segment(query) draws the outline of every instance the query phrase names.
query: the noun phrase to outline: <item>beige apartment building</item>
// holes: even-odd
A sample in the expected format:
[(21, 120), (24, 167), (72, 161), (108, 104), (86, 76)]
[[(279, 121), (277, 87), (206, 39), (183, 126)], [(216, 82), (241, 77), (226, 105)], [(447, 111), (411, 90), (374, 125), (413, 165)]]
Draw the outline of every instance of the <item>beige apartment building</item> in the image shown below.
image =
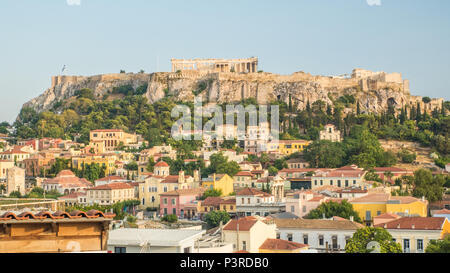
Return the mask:
[(135, 200), (135, 190), (134, 186), (133, 186), (128, 183), (112, 183), (110, 184), (103, 185), (87, 189), (86, 192), (87, 201), (87, 205), (97, 204), (102, 205), (109, 205), (129, 200)]
[(106, 151), (114, 151), (121, 143), (125, 146), (139, 146), (139, 143), (142, 143), (142, 136), (135, 134), (130, 134), (118, 129), (103, 129), (99, 130), (94, 130), (90, 132), (90, 142), (93, 147), (97, 148), (99, 153)]

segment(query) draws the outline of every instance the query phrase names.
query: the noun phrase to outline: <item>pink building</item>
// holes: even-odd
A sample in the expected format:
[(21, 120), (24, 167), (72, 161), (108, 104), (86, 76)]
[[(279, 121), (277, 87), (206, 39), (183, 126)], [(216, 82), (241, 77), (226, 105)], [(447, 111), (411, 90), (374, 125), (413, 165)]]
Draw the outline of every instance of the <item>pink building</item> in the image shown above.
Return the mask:
[(160, 194), (160, 215), (162, 216), (174, 214), (181, 218), (185, 218), (186, 214), (186, 207), (191, 208), (193, 203), (199, 199), (203, 194), (205, 190), (204, 188), (198, 188), (194, 189), (180, 189)]
[(323, 195), (314, 193), (314, 192), (308, 190), (306, 191), (300, 191), (287, 195), (286, 200), (286, 212), (289, 212), (301, 218), (305, 216), (312, 210), (317, 208), (321, 204), (329, 199), (329, 198)]

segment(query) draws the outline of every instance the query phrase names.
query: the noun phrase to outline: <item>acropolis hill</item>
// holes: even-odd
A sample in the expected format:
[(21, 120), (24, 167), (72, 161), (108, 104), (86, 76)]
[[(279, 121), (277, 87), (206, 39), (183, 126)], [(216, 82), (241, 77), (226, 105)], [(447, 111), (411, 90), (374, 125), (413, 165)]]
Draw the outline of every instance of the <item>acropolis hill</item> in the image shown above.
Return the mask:
[(386, 110), (389, 103), (399, 108), (405, 105), (414, 105), (419, 102), (422, 108), (430, 111), (436, 107), (440, 109), (443, 99), (434, 99), (425, 106), (421, 97), (410, 95), (409, 80), (403, 80), (400, 73), (375, 72), (355, 68), (350, 76), (314, 76), (308, 73), (298, 72), (288, 75), (281, 75), (257, 71), (258, 63), (257, 58), (226, 60), (222, 59), (172, 60), (172, 72), (160, 72), (149, 74), (142, 73), (136, 74), (130, 73), (110, 74), (91, 76), (52, 76), (52, 85), (40, 96), (28, 102), (23, 106), (31, 107), (40, 112), (50, 109), (59, 101), (72, 97), (77, 90), (84, 88), (91, 88), (99, 100), (115, 87), (131, 84), (135, 88), (148, 83), (146, 95), (150, 103), (160, 100), (168, 93), (179, 101), (193, 101), (195, 91), (202, 95), (207, 101), (220, 103), (231, 102), (237, 102), (247, 98), (254, 98), (262, 105), (278, 99), (289, 103), (289, 96), (299, 109), (304, 109), (308, 101), (312, 104), (319, 99), (329, 104), (334, 100), (345, 94), (353, 95), (360, 103), (362, 112), (375, 112), (379, 113)]

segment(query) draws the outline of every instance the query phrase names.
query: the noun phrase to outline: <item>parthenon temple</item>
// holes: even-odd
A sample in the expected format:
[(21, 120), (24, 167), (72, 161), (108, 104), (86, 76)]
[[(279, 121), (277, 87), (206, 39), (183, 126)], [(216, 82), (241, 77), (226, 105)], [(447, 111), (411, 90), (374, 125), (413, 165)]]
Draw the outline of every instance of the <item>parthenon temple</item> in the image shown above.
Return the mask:
[(254, 57), (253, 58), (243, 59), (171, 59), (172, 65), (172, 72), (187, 70), (193, 70), (209, 72), (219, 72), (256, 73), (258, 70), (258, 58)]

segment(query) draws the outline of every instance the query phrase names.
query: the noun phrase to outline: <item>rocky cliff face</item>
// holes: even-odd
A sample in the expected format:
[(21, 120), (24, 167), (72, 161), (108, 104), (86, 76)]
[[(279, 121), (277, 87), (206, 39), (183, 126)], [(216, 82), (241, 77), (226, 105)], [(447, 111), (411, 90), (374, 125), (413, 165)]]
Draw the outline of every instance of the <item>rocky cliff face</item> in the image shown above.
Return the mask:
[[(196, 71), (182, 71), (184, 72), (172, 73), (135, 74), (112, 74), (87, 77), (75, 76), (56, 76), (52, 78), (52, 86), (38, 97), (26, 103), (23, 107), (31, 107), (39, 112), (51, 109), (55, 103), (74, 96), (75, 91), (84, 88), (89, 88), (93, 90), (96, 97), (100, 99), (115, 87), (126, 85), (131, 85), (135, 88), (147, 84), (148, 88), (145, 96), (151, 104), (163, 98), (168, 94), (173, 95), (174, 99), (180, 101), (193, 101), (195, 92), (210, 102), (224, 103), (229, 102), (238, 102), (243, 99), (254, 98), (261, 104), (266, 104), (277, 99), (282, 100), (288, 103), (291, 96), (293, 104), (298, 106), (298, 109), (304, 109), (308, 101), (312, 104), (317, 100), (321, 100), (329, 104), (334, 100), (345, 94), (353, 95), (360, 103), (361, 111), (379, 113), (386, 110), (389, 104), (399, 108), (405, 105), (414, 105), (418, 102), (422, 103), (422, 109), (426, 109), (421, 97), (411, 96), (408, 89), (401, 83), (392, 83), (380, 82), (358, 78), (338, 78), (315, 76), (301, 72), (290, 75), (280, 75), (268, 73), (252, 73), (248, 74), (238, 73), (204, 73)], [(443, 99), (434, 99), (427, 106), (428, 111), (441, 106)]]

